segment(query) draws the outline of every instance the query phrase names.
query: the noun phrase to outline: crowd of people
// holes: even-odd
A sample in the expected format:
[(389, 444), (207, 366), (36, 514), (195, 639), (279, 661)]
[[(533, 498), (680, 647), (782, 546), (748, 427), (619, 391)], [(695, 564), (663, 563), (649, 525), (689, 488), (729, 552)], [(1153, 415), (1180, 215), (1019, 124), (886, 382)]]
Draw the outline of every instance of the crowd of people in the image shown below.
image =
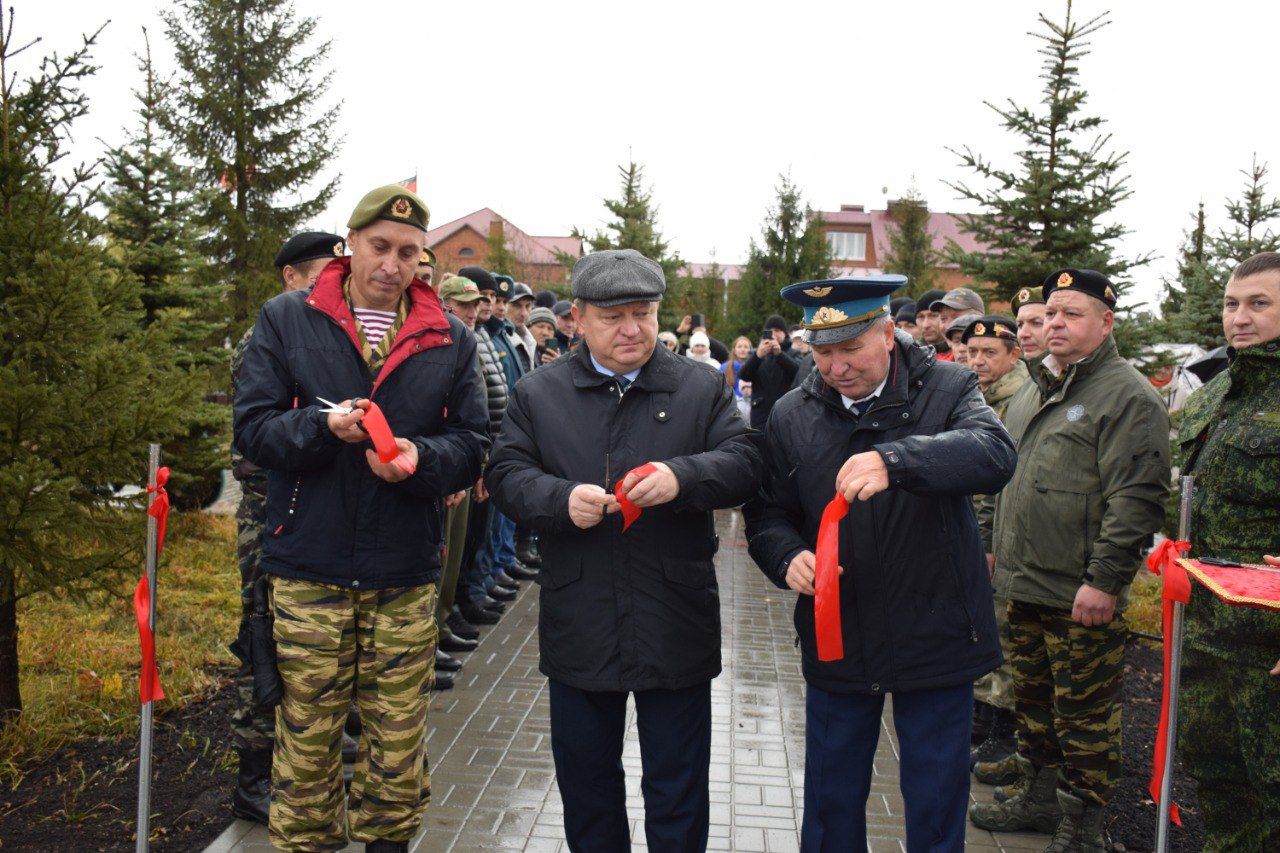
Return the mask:
[[(890, 275), (794, 283), (781, 292), (804, 315), (799, 325), (765, 317), (759, 339), (716, 340), (698, 314), (660, 331), (657, 308), (667, 286), (660, 265), (632, 250), (596, 251), (574, 265), (569, 300), (473, 265), (438, 278), (422, 199), (395, 184), (369, 192), (350, 216), (348, 236), (310, 232), (289, 239), (276, 259), (285, 293), (271, 300), (233, 354), (234, 472), (244, 488), (237, 519), (242, 608), (240, 699), (231, 727), (241, 761), (234, 813), (265, 824), (280, 850), (332, 850), (360, 840), (371, 851), (407, 851), (431, 794), (424, 740), (429, 691), (452, 689), (452, 676), (529, 580), (538, 582), (540, 670), (549, 678), (551, 745), (571, 850), (629, 850), (621, 753), (628, 696), (637, 704), (648, 846), (666, 851), (707, 848), (712, 680), (721, 670), (714, 511), (742, 507), (751, 557), (774, 585), (797, 593), (795, 625), (807, 690), (803, 850), (866, 849), (866, 806), (885, 695), (893, 695), (909, 851), (962, 849), (967, 819), (984, 830), (1046, 832), (1049, 853), (1108, 851), (1104, 810), (1119, 776), (1126, 590), (1163, 520), (1173, 463), (1167, 407), (1145, 377), (1118, 355), (1112, 333), (1117, 296), (1108, 278), (1089, 269), (1057, 269), (1019, 291), (1006, 317), (968, 287), (894, 299), (907, 279)], [(1192, 541), (1199, 552), (1255, 561), (1280, 551), (1280, 254), (1246, 260), (1227, 282), (1223, 330), (1232, 349), (1231, 367), (1190, 399), (1177, 441), (1182, 471), (1198, 474)], [(1242, 615), (1198, 591), (1189, 608), (1183, 756), (1197, 780), (1212, 849), (1280, 850), (1280, 703), (1276, 703), (1280, 620), (1255, 610)], [(815, 610), (820, 529), (838, 529), (838, 609)], [(968, 807), (971, 777), (998, 785), (994, 801)]]

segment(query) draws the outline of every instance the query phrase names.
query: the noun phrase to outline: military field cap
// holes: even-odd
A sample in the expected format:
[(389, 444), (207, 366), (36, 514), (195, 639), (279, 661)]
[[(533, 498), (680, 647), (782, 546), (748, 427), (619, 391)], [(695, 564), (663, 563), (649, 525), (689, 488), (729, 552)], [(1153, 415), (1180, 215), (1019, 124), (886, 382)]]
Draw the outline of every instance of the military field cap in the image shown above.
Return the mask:
[(614, 250), (610, 249), (585, 255), (576, 262), (572, 274), (572, 296), (599, 307), (609, 307), (634, 302), (659, 302), (666, 288), (665, 276), (660, 265), (633, 249)]
[(567, 316), (571, 313), (572, 303), (567, 300), (561, 300), (556, 302), (552, 308), (550, 309), (556, 317), (563, 317)]
[(495, 273), (493, 276), (497, 286), (497, 294), (506, 299), (510, 300), (514, 292), (515, 282), (514, 278), (508, 275)]
[(943, 335), (950, 341), (954, 336), (961, 337), (968, 328), (980, 318), (977, 315), (967, 314), (951, 321), (946, 328)]
[(345, 240), (340, 236), (325, 232), (302, 232), (288, 239), (274, 258), (274, 264), (278, 269), (321, 258), (344, 257), (346, 250)]
[(809, 333), (809, 344), (816, 346), (837, 343), (857, 337), (869, 329), (879, 320), (889, 315), (889, 296), (908, 281), (903, 275), (875, 275), (806, 282), (790, 285), (780, 291), (784, 299), (802, 307), (804, 314), (801, 324)]
[[(966, 344), (973, 338), (992, 338), (1005, 340), (1017, 345), (1017, 324), (1013, 319), (998, 315), (988, 315), (974, 318), (962, 336), (962, 343)], [(967, 317), (962, 319), (972, 319)]]
[(433, 250), (429, 247), (424, 247), (418, 263), (420, 265), (424, 264), (432, 266), (436, 266), (437, 260)]
[(514, 302), (526, 299), (533, 300), (534, 296), (530, 288), (526, 284), (519, 282), (515, 282), (509, 301)]
[(946, 307), (956, 310), (975, 310), (979, 312), (985, 311), (985, 304), (977, 292), (969, 288), (960, 287), (947, 292), (942, 296), (935, 299), (930, 306), (931, 310), (936, 311), (941, 307)]
[(391, 184), (374, 189), (365, 195), (356, 206), (347, 224), (349, 228), (359, 230), (378, 220), (385, 220), (407, 224), (424, 231), (428, 231), (429, 211), (425, 204), (416, 194), (397, 184)]
[(1045, 301), (1041, 292), (1041, 288), (1037, 286), (1021, 288), (1015, 295), (1011, 306), (1015, 315), (1024, 305), (1031, 304), (1044, 304)]
[(487, 292), (494, 293), (498, 293), (498, 284), (493, 275), (481, 267), (477, 266), (469, 266), (463, 268), (458, 271), (458, 275), (471, 279), (477, 286), (482, 294)]
[(916, 302), (916, 312), (917, 314), (932, 310), (931, 305), (937, 300), (944, 296), (946, 291), (939, 289), (931, 289), (920, 296)]
[(539, 306), (533, 309), (526, 326), (531, 326), (537, 323), (545, 323), (549, 325), (554, 329), (556, 325), (556, 320), (555, 316), (549, 308)]
[(449, 275), (441, 282), (438, 296), (441, 300), (450, 299), (462, 303), (470, 302), (480, 299), (482, 295), (476, 283), (468, 278), (458, 275)]
[(1047, 276), (1042, 285), (1042, 297), (1046, 302), (1053, 292), (1060, 290), (1074, 290), (1083, 292), (1103, 302), (1112, 310), (1116, 305), (1116, 295), (1113, 285), (1107, 277), (1095, 270), (1067, 268), (1058, 270)]

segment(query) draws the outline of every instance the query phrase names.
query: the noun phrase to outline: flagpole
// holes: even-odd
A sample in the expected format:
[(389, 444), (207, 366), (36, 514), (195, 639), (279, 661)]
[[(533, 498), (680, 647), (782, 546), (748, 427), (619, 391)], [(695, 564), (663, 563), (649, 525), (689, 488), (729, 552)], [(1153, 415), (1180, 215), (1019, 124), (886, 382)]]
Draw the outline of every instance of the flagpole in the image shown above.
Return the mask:
[[(1183, 638), (1184, 605), (1176, 600), (1173, 604), (1172, 624), (1169, 641), (1171, 645), (1168, 693), (1168, 719), (1164, 749), (1164, 763), (1158, 807), (1156, 853), (1168, 853), (1174, 762), (1177, 734), (1178, 699)], [(1181, 493), (1180, 498), (1178, 540), (1189, 541), (1191, 506), (1194, 484), (1194, 476), (1183, 476), (1180, 480)]]
[[(149, 847), (149, 815), (152, 772), (153, 716), (153, 701), (149, 700), (141, 706), (139, 780), (136, 853), (146, 853)], [(158, 528), (158, 519), (148, 512), (146, 532), (146, 573), (150, 596), (149, 626), (154, 633), (157, 599), (156, 591)], [(149, 465), (148, 486), (153, 489), (157, 484), (157, 474), (160, 461), (161, 445), (153, 442), (149, 447)]]

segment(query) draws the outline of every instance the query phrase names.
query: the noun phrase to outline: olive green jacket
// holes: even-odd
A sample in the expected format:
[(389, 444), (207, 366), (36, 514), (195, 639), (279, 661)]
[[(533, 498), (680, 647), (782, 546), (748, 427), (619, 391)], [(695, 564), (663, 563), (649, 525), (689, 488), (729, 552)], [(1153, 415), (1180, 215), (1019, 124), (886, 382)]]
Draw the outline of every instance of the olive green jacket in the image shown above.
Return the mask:
[[(1003, 422), (1010, 401), (1018, 389), (1031, 378), (1025, 362), (1019, 359), (1010, 371), (1003, 377), (981, 391), (986, 402)], [(982, 495), (975, 495), (973, 499), (974, 507), (981, 526), (985, 522), (989, 526), (994, 510), (994, 496)]]
[[(1190, 529), (1192, 555), (1260, 563), (1264, 554), (1280, 554), (1280, 340), (1229, 353), (1230, 366), (1189, 397), (1177, 440), (1181, 473), (1195, 476)], [(1255, 609), (1229, 606), (1198, 584), (1193, 584), (1193, 596), (1186, 613), (1186, 642), (1193, 647), (1248, 666), (1270, 668), (1280, 656), (1280, 615)]]
[(1162, 401), (1142, 374), (1120, 357), (1110, 336), (1092, 355), (1070, 366), (1058, 381), (1040, 363), (1009, 403), (1004, 423), (1017, 444), (1019, 457), (1014, 477), (998, 497), (991, 527), (983, 531), (984, 543), (996, 557), (995, 594), (1010, 600), (1070, 609), (1082, 583), (1123, 598), (1154, 532), (1161, 527), (1170, 477), (1169, 418)]

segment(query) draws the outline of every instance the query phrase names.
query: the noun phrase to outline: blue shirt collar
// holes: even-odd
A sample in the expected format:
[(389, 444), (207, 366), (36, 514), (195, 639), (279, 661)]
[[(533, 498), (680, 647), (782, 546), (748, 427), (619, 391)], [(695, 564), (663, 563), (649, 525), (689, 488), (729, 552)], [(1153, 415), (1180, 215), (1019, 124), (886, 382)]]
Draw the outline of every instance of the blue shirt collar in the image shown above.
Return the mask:
[(634, 381), (641, 371), (641, 367), (624, 374), (619, 374), (603, 366), (594, 356), (594, 354), (589, 353), (591, 361), (596, 371), (606, 376), (615, 376), (622, 375), (630, 382)]

